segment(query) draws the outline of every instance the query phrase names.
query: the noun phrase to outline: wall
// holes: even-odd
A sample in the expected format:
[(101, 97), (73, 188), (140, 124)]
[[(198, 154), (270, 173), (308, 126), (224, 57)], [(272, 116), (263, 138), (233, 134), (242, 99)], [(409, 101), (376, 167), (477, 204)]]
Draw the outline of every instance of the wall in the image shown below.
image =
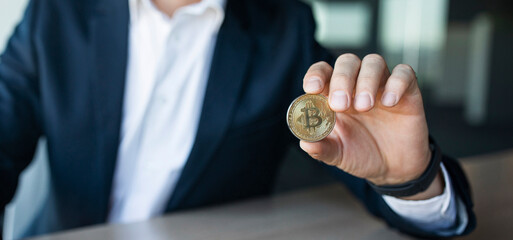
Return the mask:
[(14, 27), (19, 21), (22, 17), (24, 9), (27, 4), (28, 0), (0, 0), (0, 52), (3, 52), (6, 43), (13, 30)]

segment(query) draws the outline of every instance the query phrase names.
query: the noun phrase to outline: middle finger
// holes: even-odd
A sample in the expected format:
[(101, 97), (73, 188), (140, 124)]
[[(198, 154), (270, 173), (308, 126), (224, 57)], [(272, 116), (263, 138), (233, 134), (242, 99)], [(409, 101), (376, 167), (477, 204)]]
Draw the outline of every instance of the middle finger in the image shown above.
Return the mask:
[(384, 60), (380, 55), (374, 54), (370, 54), (365, 57), (362, 62), (361, 68), (358, 77), (356, 85), (356, 90), (354, 108), (358, 111), (368, 111), (374, 106), (377, 92), (379, 88), (384, 82), (385, 75), (388, 74), (388, 69)]
[(329, 101), (331, 109), (337, 112), (342, 112), (348, 109), (351, 104), (351, 99), (353, 95), (353, 91), (360, 66), (361, 62), (357, 56), (353, 54), (343, 54), (337, 59), (333, 73), (330, 83), (329, 96)]

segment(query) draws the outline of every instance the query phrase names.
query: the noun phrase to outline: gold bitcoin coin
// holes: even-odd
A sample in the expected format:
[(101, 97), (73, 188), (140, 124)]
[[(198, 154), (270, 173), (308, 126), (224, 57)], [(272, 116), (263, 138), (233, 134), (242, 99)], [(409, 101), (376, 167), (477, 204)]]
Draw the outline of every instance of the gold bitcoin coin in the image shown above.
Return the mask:
[(298, 138), (305, 141), (312, 142), (320, 141), (321, 140), (330, 134), (334, 127), (335, 123), (335, 113), (330, 108), (326, 97), (322, 95), (305, 94), (295, 99), (291, 104), (287, 112), (287, 124), (292, 133)]

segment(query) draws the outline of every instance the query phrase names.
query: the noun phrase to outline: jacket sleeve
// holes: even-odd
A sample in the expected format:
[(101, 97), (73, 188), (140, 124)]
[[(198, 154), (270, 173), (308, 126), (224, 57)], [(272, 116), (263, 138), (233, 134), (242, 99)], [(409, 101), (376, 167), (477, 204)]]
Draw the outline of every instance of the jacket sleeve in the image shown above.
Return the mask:
[[(385, 220), (389, 226), (411, 235), (419, 237), (434, 238), (441, 238), (433, 232), (427, 232), (415, 226), (407, 220), (401, 217), (392, 210), (386, 203), (381, 195), (376, 192), (369, 186), (365, 180), (358, 178), (346, 173), (335, 167), (326, 167), (330, 170), (336, 178), (344, 183), (349, 189), (365, 206), (372, 214)], [(303, 55), (302, 59), (307, 60), (301, 62), (303, 71), (301, 73), (302, 75), (297, 77), (301, 82), (297, 81), (295, 85), (295, 96), (303, 93), (302, 88), (302, 80), (305, 73), (309, 66), (318, 61), (325, 61), (333, 65), (336, 58), (328, 51), (319, 45), (314, 38), (315, 28), (315, 23), (310, 9), (306, 6), (299, 11), (303, 16), (302, 24), (305, 30), (300, 38), (305, 40), (302, 48)], [(460, 235), (468, 234), (475, 228), (476, 220), (473, 210), (473, 204), (469, 185), (465, 175), (458, 162), (452, 158), (444, 156), (442, 160), (450, 176), (456, 197), (462, 200), (468, 217), (468, 223), (465, 230)]]
[(32, 38), (35, 13), (35, 1), (31, 1), (22, 20), (15, 30), (9, 41), (5, 51), (0, 57), (0, 187), (0, 213), (3, 212), (5, 205), (10, 202), (15, 192), (18, 182), (18, 178), (21, 172), (30, 162), (33, 156), (41, 130), (39, 126), (38, 115), (38, 75), (34, 43)]
[[(378, 217), (384, 219), (389, 226), (407, 234), (424, 238), (442, 238), (434, 232), (428, 232), (419, 228), (393, 211), (386, 203), (381, 195), (376, 192), (369, 186), (365, 180), (358, 178), (346, 173), (335, 167), (330, 166), (328, 170), (332, 172), (336, 179), (344, 183), (353, 194), (362, 202), (369, 212)], [(463, 202), (468, 219), (468, 223), (465, 229), (460, 235), (465, 235), (471, 232), (476, 227), (476, 219), (473, 210), (473, 203), (471, 197), (471, 193), (469, 185), (465, 175), (458, 162), (454, 159), (444, 155), (442, 160), (451, 180), (455, 195)]]

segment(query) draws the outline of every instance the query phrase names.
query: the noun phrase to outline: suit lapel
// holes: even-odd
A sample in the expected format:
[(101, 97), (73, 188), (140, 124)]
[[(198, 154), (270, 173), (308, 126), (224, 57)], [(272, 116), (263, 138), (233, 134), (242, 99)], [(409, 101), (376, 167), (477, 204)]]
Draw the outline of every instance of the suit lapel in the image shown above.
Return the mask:
[[(109, 200), (112, 184), (113, 174), (118, 150), (124, 90), (125, 83), (128, 45), (129, 17), (128, 1), (100, 1), (96, 8), (90, 23), (93, 54), (93, 66), (95, 66), (95, 70), (93, 74), (92, 81), (93, 104), (95, 116), (96, 145), (99, 176), (103, 179), (91, 180), (98, 181), (98, 189), (101, 212), (107, 214), (109, 207)], [(106, 215), (102, 217), (105, 219)]]
[[(198, 179), (208, 163), (228, 127), (244, 81), (246, 76), (246, 70), (250, 61), (250, 56), (252, 49), (252, 43), (250, 37), (242, 25), (240, 21), (235, 15), (232, 7), (232, 12), (228, 4), (225, 19), (219, 33), (214, 53), (208, 82), (197, 133), (193, 148), (172, 196), (168, 204), (167, 210), (172, 210), (178, 208), (182, 200), (191, 189), (192, 191)], [(235, 1), (228, 1), (229, 4)]]

